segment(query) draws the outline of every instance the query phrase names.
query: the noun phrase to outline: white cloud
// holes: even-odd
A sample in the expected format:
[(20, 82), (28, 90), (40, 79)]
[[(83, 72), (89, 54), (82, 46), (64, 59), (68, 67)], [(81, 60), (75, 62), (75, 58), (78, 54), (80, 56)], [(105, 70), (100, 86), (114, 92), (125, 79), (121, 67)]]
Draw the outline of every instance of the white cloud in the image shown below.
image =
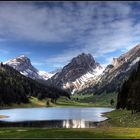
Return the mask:
[(76, 47), (67, 48), (60, 54), (52, 57), (44, 62), (48, 64), (52, 63), (54, 65), (63, 65), (67, 63), (73, 57), (77, 55), (82, 52), (92, 53), (94, 57), (98, 58), (99, 57), (107, 53), (115, 51), (119, 49), (127, 50), (128, 46), (132, 46), (138, 43), (140, 39), (140, 34), (139, 30), (140, 28), (140, 24), (135, 22), (135, 15), (139, 16), (138, 15), (138, 9), (131, 8), (131, 3), (127, 2), (67, 2), (63, 2), (59, 3), (55, 2), (53, 6), (49, 7), (47, 2), (46, 6), (41, 5), (41, 2), (36, 3), (32, 2), (27, 3), (25, 2), (16, 2), (12, 3), (8, 2), (0, 2), (0, 37), (11, 39), (50, 42), (66, 42), (64, 41), (72, 42), (71, 45)]

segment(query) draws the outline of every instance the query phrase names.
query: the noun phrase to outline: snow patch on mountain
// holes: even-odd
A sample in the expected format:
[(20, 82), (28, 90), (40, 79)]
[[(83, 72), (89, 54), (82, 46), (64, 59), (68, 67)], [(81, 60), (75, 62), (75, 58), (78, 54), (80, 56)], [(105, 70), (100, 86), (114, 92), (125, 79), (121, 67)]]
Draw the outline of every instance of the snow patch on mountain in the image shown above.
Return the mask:
[(22, 75), (27, 76), (28, 76), (28, 74), (25, 70), (24, 72), (20, 72)]
[(44, 71), (38, 71), (38, 74), (45, 80), (47, 80), (52, 77), (55, 73), (51, 73)]
[(42, 80), (46, 80), (53, 76), (54, 74), (49, 73), (44, 71), (38, 71), (31, 63), (30, 59), (24, 55), (22, 55), (16, 58), (11, 59), (3, 63), (6, 64), (12, 67), (18, 71), (23, 75), (27, 77), (29, 77), (35, 80), (41, 79)]
[(79, 91), (84, 88), (85, 84), (90, 82), (91, 80), (91, 82), (99, 79), (99, 74), (100, 76), (103, 72), (105, 68), (99, 67), (95, 67), (97, 68), (93, 69), (93, 71), (88, 72), (75, 80), (74, 82), (68, 82), (65, 84), (63, 84), (63, 88), (66, 89), (70, 88), (73, 84), (74, 86), (74, 87), (72, 91), (71, 90), (71, 94), (73, 94), (77, 91)]
[(132, 63), (128, 65), (130, 66), (125, 70), (127, 71), (131, 69), (132, 67), (133, 66), (138, 62), (140, 61), (140, 57), (137, 57), (136, 59), (131, 62)]
[(94, 69), (94, 75), (98, 76), (102, 74), (105, 69), (105, 67), (96, 67), (96, 69)]
[(140, 62), (140, 57), (138, 57), (134, 60), (133, 60), (131, 64), (129, 65), (130, 67), (137, 63), (139, 60)]
[(80, 91), (80, 90), (85, 88), (86, 87), (90, 86), (91, 83), (95, 83), (99, 78), (99, 77), (102, 73), (104, 70), (104, 69), (100, 64), (96, 62), (92, 55), (90, 54), (89, 54), (82, 53), (77, 56), (73, 58), (72, 59), (68, 64), (63, 67), (61, 71), (55, 74), (51, 79), (51, 84), (55, 85), (61, 88), (63, 88), (67, 90), (73, 94), (76, 92)]

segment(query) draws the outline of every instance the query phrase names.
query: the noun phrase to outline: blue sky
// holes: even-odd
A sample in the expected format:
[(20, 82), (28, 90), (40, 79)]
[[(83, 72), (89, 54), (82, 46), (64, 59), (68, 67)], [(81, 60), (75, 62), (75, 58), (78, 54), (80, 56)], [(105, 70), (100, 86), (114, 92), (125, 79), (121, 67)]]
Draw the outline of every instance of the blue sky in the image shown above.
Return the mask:
[(113, 57), (117, 57), (123, 53), (127, 51), (136, 45), (140, 43), (140, 2), (93, 2), (88, 2), (0, 2), (0, 61), (5, 61), (23, 54), (30, 58), (34, 66), (40, 70), (47, 71), (52, 71), (65, 65), (74, 57), (83, 52), (87, 53), (91, 53), (96, 60), (104, 66), (111, 63)]

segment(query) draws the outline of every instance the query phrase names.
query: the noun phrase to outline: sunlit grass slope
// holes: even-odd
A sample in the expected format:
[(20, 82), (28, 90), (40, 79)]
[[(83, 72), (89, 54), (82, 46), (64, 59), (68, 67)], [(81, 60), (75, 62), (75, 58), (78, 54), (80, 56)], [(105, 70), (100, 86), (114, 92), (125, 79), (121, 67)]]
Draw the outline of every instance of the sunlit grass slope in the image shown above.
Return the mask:
[(0, 129), (0, 138), (140, 138), (140, 128), (131, 128), (113, 127), (102, 127), (102, 128), (84, 129), (41, 129), (17, 128), (13, 128), (9, 129), (9, 128)]

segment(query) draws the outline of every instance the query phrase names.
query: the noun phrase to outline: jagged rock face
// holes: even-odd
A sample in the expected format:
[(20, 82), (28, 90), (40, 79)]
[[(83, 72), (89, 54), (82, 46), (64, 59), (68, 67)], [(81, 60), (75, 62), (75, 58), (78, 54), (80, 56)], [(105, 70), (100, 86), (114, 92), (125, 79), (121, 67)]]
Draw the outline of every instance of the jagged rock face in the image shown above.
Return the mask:
[(100, 65), (100, 64), (95, 62), (95, 61), (91, 54), (87, 54), (83, 53), (79, 55), (71, 60), (71, 62), (67, 65), (59, 72), (54, 75), (50, 80), (53, 84), (57, 86), (65, 89), (69, 89), (71, 93), (77, 92), (78, 91), (82, 89), (86, 86), (88, 87), (90, 85), (86, 83), (90, 83), (88, 82), (92, 81), (96, 82), (96, 80), (95, 80), (98, 74), (99, 75), (103, 70), (103, 69)]
[(12, 67), (18, 71), (22, 74), (33, 79), (37, 80), (42, 79), (42, 80), (46, 80), (52, 76), (53, 75), (46, 72), (43, 73), (39, 71), (33, 66), (32, 65), (30, 59), (23, 55), (20, 56), (16, 58), (12, 59), (11, 59), (3, 63), (6, 64)]
[(42, 77), (38, 74), (38, 70), (32, 66), (30, 59), (23, 55), (20, 56), (16, 58), (12, 59), (11, 59), (3, 63), (6, 64), (12, 67), (18, 71), (22, 74), (33, 79), (42, 79)]
[(113, 60), (112, 64), (115, 68), (118, 67), (123, 64), (133, 60), (132, 58), (136, 59), (139, 55), (140, 49), (140, 45), (138, 45), (136, 46), (130, 50), (126, 53), (122, 54), (119, 58), (113, 58)]
[(140, 45), (138, 45), (126, 53), (117, 58), (114, 58), (112, 64), (108, 65), (103, 72), (104, 73), (100, 76), (100, 80), (95, 84), (93, 83), (91, 87), (84, 90), (84, 92), (94, 92), (100, 94), (104, 92), (111, 92), (118, 91), (122, 85), (125, 80), (129, 77), (132, 70), (137, 68), (138, 61), (140, 61)]
[(127, 61), (125, 57), (120, 58), (122, 57), (118, 58), (113, 58), (113, 60), (112, 64), (114, 67), (118, 67), (122, 64)]

